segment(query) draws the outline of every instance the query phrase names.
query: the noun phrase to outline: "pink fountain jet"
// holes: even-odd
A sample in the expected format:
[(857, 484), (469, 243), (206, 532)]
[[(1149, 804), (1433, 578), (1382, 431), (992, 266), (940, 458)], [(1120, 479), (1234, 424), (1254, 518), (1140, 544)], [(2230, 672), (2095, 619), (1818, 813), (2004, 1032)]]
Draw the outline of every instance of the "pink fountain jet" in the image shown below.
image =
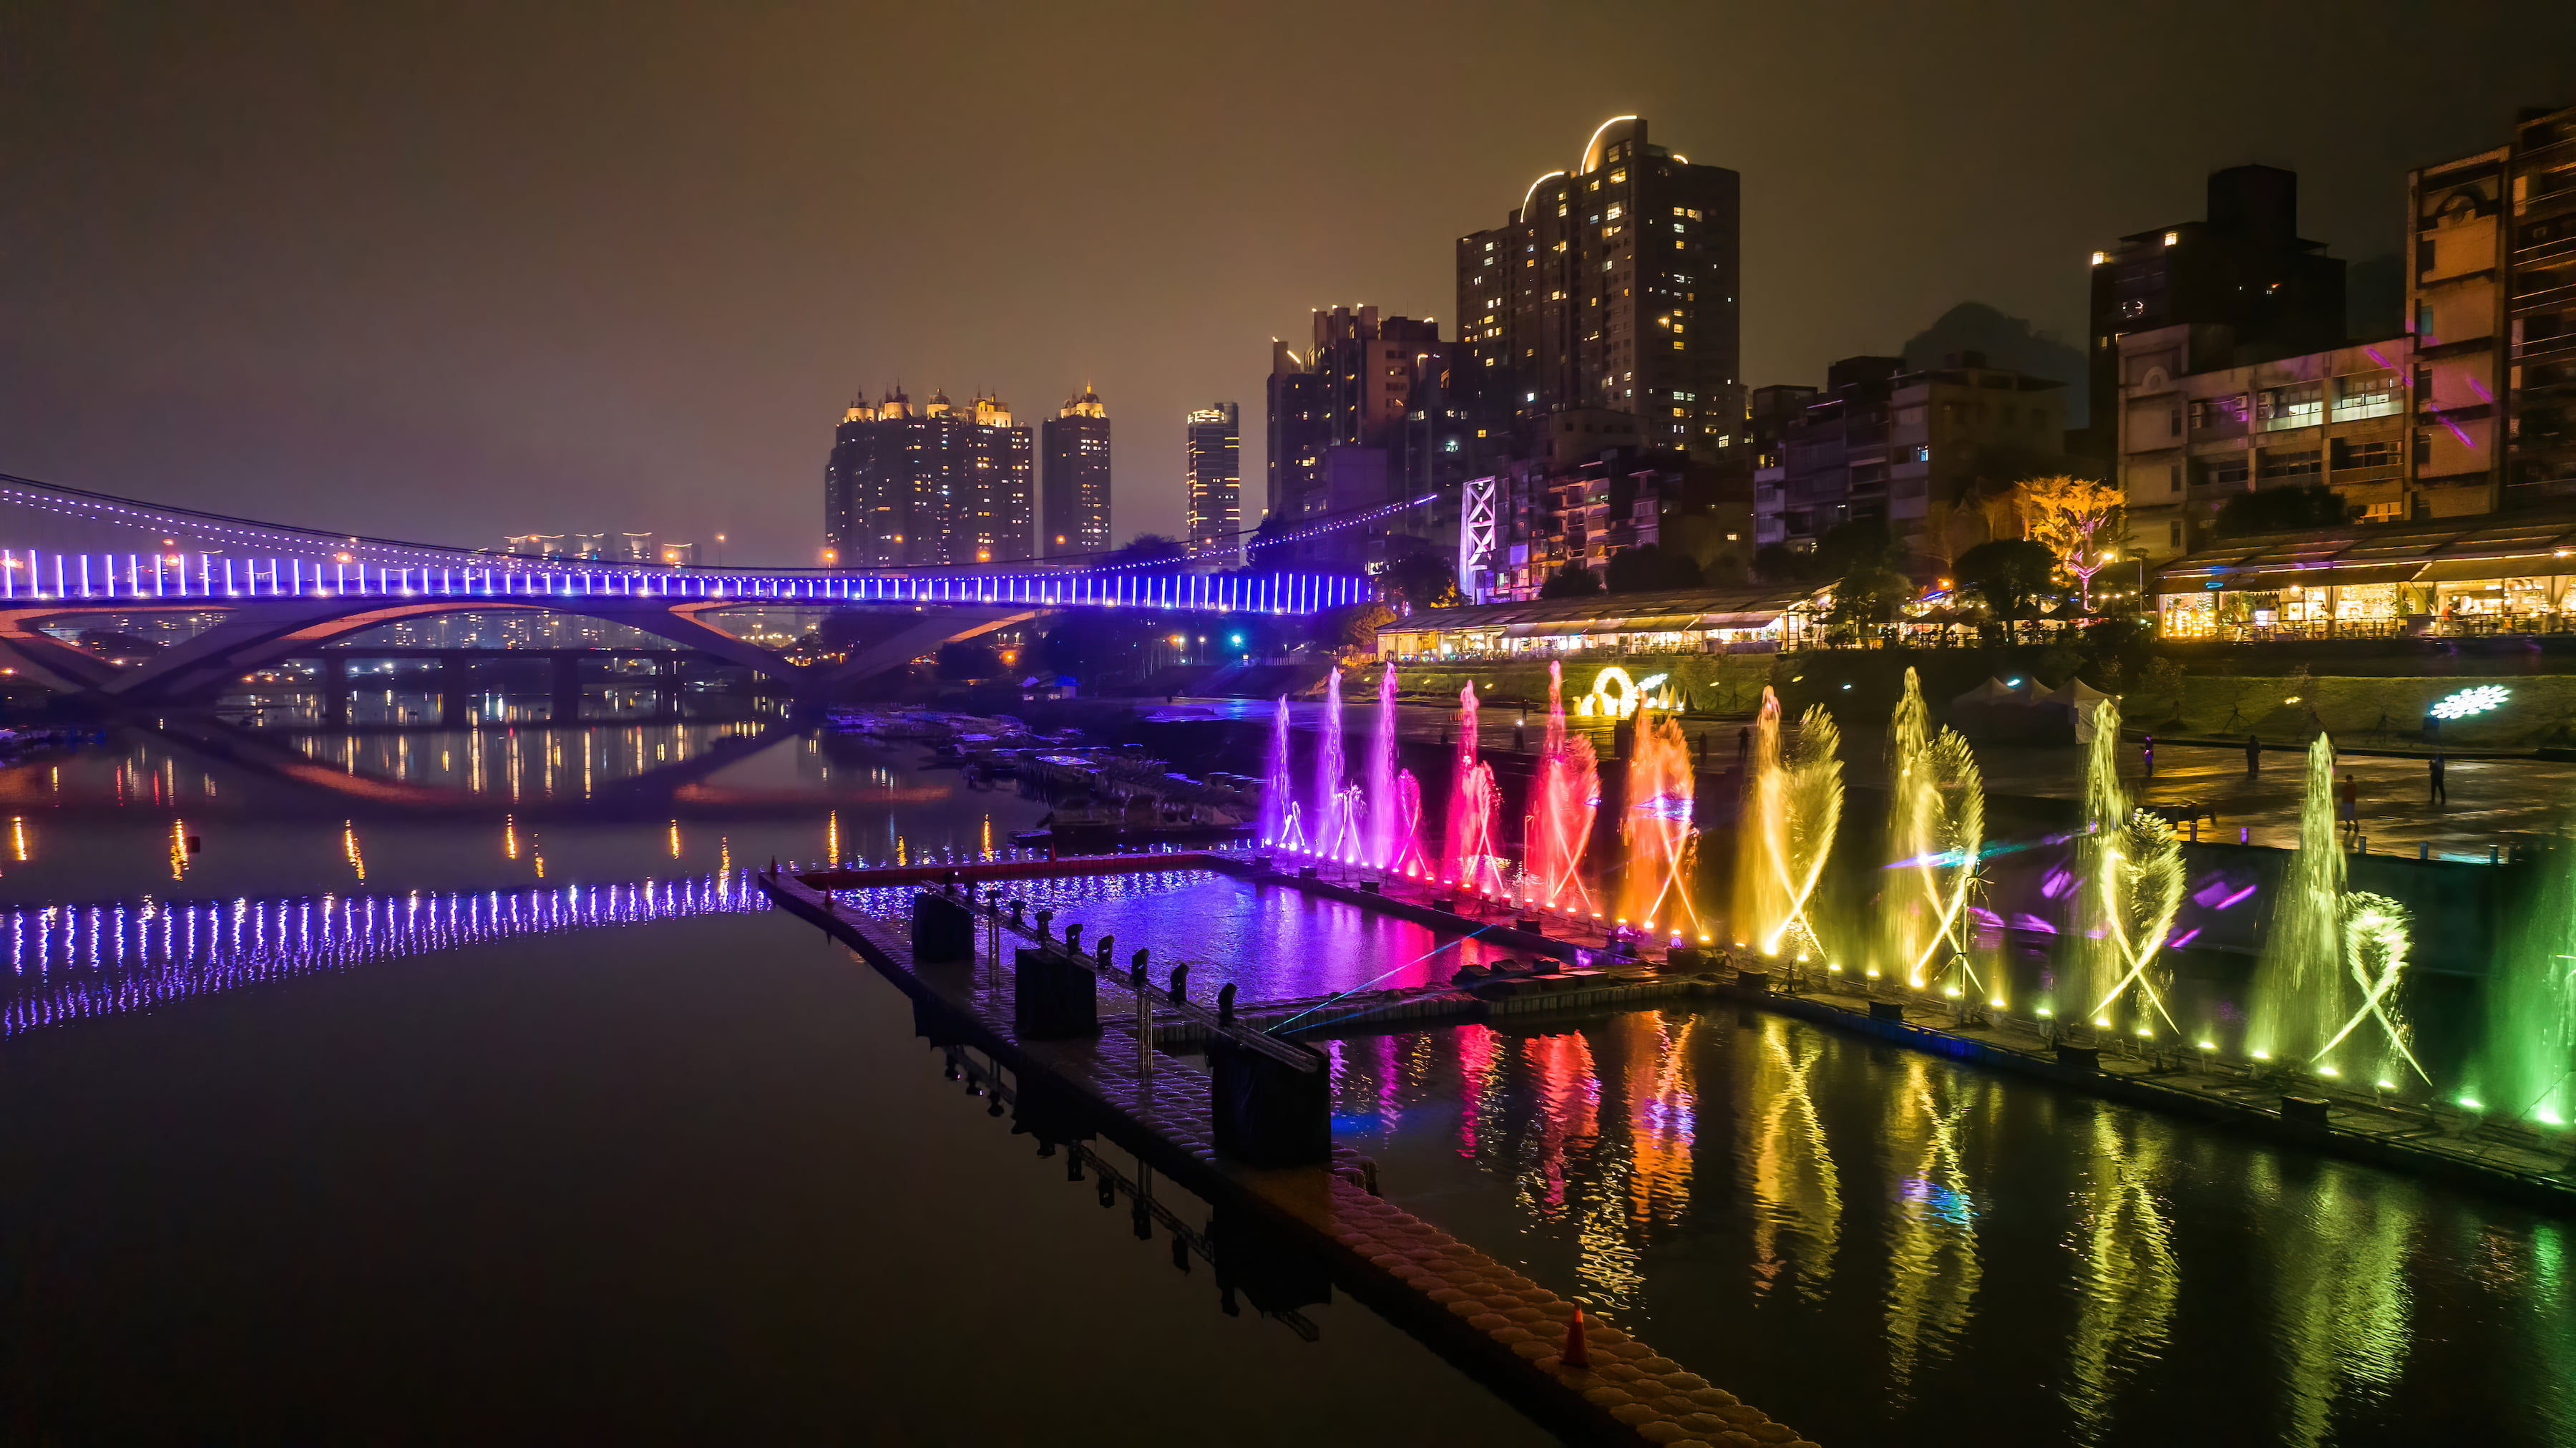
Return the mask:
[(1453, 784), (1448, 813), (1446, 876), (1463, 888), (1483, 892), (1496, 891), (1501, 885), (1500, 871), (1496, 868), (1493, 833), (1496, 791), (1492, 770), (1478, 759), (1478, 697), (1472, 681), (1461, 689), (1461, 718), (1453, 764)]
[(1527, 871), (1536, 903), (1550, 909), (1580, 912), (1593, 910), (1592, 896), (1580, 872), (1599, 801), (1598, 764), (1590, 739), (1568, 733), (1563, 703), (1561, 662), (1550, 661), (1549, 708), (1527, 824)]

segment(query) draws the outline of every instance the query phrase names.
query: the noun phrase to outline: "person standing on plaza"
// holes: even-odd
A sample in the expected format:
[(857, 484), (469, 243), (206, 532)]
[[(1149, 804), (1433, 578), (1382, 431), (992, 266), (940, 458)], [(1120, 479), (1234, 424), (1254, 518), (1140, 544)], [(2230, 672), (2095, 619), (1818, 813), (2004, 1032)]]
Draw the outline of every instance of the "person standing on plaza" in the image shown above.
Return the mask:
[(2144, 734), (2142, 738), (2142, 755), (2145, 777), (2152, 779), (2155, 773), (2155, 744), (2152, 734)]
[(1750, 743), (1752, 738), (1752, 730), (1748, 725), (1739, 729), (1739, 751), (1738, 758), (1740, 769), (1749, 758)]
[(2431, 756), (2428, 763), (2429, 803), (2447, 806), (2446, 763), (2445, 756), (2437, 752)]
[(2358, 837), (2359, 828), (2358, 809), (2358, 787), (2356, 778), (2349, 770), (2341, 775), (2337, 786), (2338, 810), (2341, 831), (2348, 842)]
[(2257, 735), (2249, 733), (2245, 745), (2247, 768), (2249, 776), (2259, 774), (2261, 746)]

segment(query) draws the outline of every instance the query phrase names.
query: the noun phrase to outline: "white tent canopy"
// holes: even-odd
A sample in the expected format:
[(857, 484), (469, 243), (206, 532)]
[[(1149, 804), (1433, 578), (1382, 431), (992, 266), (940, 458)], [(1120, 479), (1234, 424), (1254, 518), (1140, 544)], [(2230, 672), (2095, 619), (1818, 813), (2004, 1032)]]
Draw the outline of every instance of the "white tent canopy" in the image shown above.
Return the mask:
[(2078, 743), (2091, 743), (2094, 737), (2094, 719), (2095, 705), (2112, 697), (2083, 683), (2080, 679), (2070, 678), (2064, 686), (2040, 696), (2035, 702), (2045, 707), (2068, 710), (2071, 714), (2075, 737)]

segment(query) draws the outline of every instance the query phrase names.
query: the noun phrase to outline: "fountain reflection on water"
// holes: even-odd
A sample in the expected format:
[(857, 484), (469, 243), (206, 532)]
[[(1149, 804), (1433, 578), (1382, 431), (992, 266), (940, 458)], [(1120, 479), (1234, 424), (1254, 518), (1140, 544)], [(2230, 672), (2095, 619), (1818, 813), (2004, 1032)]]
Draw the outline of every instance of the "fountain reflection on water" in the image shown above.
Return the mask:
[(2078, 1100), (1925, 1055), (1889, 1053), (1773, 1014), (1666, 1010), (1523, 1034), (1482, 1027), (1333, 1043), (1338, 1137), (1379, 1162), (1394, 1201), (1576, 1284), (1609, 1320), (1686, 1360), (1722, 1362), (1820, 1441), (2080, 1443), (2407, 1441), (2423, 1437), (2556, 1443), (2576, 1429), (2576, 1391), (2558, 1377), (2576, 1351), (2576, 1284), (2565, 1223), (2116, 1106)]

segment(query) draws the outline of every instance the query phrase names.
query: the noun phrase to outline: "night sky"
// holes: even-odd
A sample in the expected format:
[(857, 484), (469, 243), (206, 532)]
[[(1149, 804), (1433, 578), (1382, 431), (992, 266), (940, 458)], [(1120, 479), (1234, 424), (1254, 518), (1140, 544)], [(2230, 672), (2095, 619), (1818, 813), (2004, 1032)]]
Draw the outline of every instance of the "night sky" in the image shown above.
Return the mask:
[(2405, 168), (2501, 143), (2517, 105), (2576, 101), (2576, 7), (2567, 4), (2101, 5), (1178, 5), (772, 6), (280, 4), (145, 7), (21, 0), (0, 10), (0, 471), (323, 527), (489, 547), (505, 532), (647, 530), (696, 541), (727, 532), (731, 562), (813, 562), (830, 430), (855, 389), (997, 389), (1025, 421), (1096, 383), (1117, 425), (1116, 529), (1178, 530), (1181, 414), (1219, 398), (1244, 403), (1247, 522), (1259, 506), (1261, 389), (1271, 336), (1302, 338), (1312, 306), (1359, 302), (1450, 323), (1454, 237), (1501, 221), (1535, 175), (1570, 163), (1601, 118), (1642, 112), (1658, 143), (1743, 173), (1746, 380), (1816, 382), (1832, 357), (1894, 350), (1954, 304), (1975, 300), (2079, 339), (2087, 252), (2121, 234), (2198, 216), (2206, 171), (2254, 159), (2301, 172), (2305, 231), (2356, 262), (2397, 250)]

